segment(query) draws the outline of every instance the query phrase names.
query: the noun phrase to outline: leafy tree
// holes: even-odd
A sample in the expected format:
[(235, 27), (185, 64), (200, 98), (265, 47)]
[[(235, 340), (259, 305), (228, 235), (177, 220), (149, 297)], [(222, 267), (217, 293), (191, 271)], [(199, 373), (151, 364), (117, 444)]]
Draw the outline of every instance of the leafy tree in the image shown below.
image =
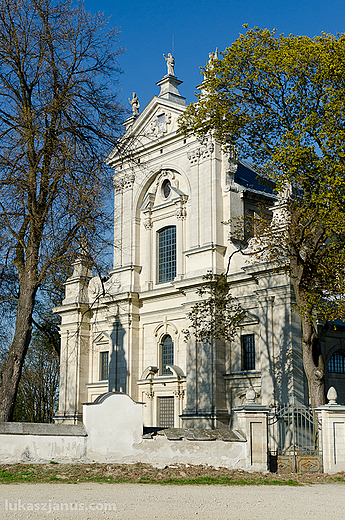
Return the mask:
[(210, 344), (215, 340), (222, 340), (229, 341), (233, 340), (242, 320), (245, 316), (245, 312), (236, 299), (231, 296), (230, 291), (230, 284), (227, 280), (227, 274), (216, 275), (208, 273), (203, 277), (204, 283), (197, 291), (202, 300), (194, 304), (187, 316), (191, 323), (190, 328), (184, 331), (186, 340), (190, 337), (192, 332), (196, 342)]
[(92, 15), (86, 12), (81, 3), (74, 6), (70, 0), (3, 0), (0, 6), (0, 135), (1, 139), (0, 162), (0, 229), (1, 233), (0, 264), (6, 270), (14, 266), (18, 282), (15, 329), (12, 343), (2, 374), (2, 384), (0, 390), (0, 421), (11, 420), (25, 356), (31, 340), (34, 308), (38, 293), (67, 255), (71, 258), (82, 236), (92, 244), (92, 249), (97, 250), (97, 236), (106, 224), (104, 198), (110, 184), (103, 160), (106, 149), (113, 148), (120, 128), (122, 110), (117, 100), (114, 87), (118, 74), (117, 58), (121, 50), (117, 46), (117, 29), (107, 30), (106, 21), (101, 14)]
[(181, 132), (195, 134), (201, 138), (210, 132), (234, 158), (234, 148), (240, 157), (251, 159), (262, 172), (275, 180), (280, 197), (280, 209), (273, 221), (263, 218), (260, 225), (256, 224), (256, 248), (252, 248), (252, 253), (264, 255), (289, 269), (302, 324), (302, 342), (304, 367), (308, 380), (312, 407), (325, 403), (324, 378), (324, 363), (321, 350), (317, 322), (318, 318), (329, 320), (345, 317), (345, 83), (345, 34), (334, 35), (325, 34), (315, 37), (277, 35), (275, 31), (250, 29), (221, 54), (219, 59), (215, 56), (203, 70), (204, 77), (198, 101), (188, 107), (181, 119)]

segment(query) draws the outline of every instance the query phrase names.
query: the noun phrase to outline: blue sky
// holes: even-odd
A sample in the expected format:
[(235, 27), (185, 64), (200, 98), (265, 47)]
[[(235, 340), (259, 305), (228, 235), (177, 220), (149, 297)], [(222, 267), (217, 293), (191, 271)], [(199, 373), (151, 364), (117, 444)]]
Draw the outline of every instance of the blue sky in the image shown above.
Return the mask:
[(174, 40), (175, 74), (184, 82), (180, 87), (180, 93), (185, 96), (187, 104), (193, 101), (195, 89), (201, 79), (199, 67), (205, 64), (208, 58), (208, 53), (214, 51), (217, 46), (222, 51), (235, 40), (240, 32), (244, 32), (242, 25), (247, 22), (250, 27), (257, 26), (261, 28), (277, 29), (279, 33), (289, 33), (313, 36), (322, 31), (332, 33), (345, 32), (345, 0), (314, 1), (308, 0), (272, 0), (260, 1), (254, 0), (230, 1), (220, 0), (216, 1), (202, 0), (196, 2), (165, 0), (152, 1), (84, 0), (86, 9), (94, 12), (100, 10), (111, 17), (111, 24), (118, 26), (120, 30), (121, 45), (126, 48), (126, 53), (120, 57), (120, 66), (122, 70), (120, 95), (125, 101), (135, 91), (140, 99), (141, 110), (160, 89), (154, 84), (166, 74), (166, 66), (162, 53), (166, 54), (172, 50), (172, 40)]

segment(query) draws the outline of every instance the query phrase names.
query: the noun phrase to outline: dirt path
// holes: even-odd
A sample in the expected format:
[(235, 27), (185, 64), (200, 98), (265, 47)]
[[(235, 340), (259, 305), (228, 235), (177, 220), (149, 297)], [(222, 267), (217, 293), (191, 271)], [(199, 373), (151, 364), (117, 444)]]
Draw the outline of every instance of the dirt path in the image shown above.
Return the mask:
[[(189, 520), (193, 519), (204, 520), (286, 520), (312, 519), (333, 520), (343, 520), (345, 515), (345, 484), (316, 484), (297, 487), (283, 486), (191, 486), (137, 484), (103, 484), (91, 483), (69, 484), (53, 483), (55, 484), (9, 484), (0, 486), (0, 520), (21, 519), (25, 520), (36, 519), (61, 519), (92, 520), (96, 519), (141, 520)], [(18, 511), (10, 511), (16, 507)]]

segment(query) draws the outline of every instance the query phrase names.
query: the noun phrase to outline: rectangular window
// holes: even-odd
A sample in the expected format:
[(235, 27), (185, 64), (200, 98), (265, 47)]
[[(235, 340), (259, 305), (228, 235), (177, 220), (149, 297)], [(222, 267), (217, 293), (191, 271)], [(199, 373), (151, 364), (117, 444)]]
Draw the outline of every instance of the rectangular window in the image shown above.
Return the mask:
[(172, 339), (170, 335), (166, 335), (163, 340), (161, 346), (161, 372), (163, 375), (168, 374), (168, 375), (172, 375), (172, 373), (170, 369), (166, 368), (166, 365), (173, 365), (174, 363), (174, 345)]
[(158, 426), (164, 428), (174, 428), (174, 397), (158, 397)]
[(162, 283), (170, 281), (174, 279), (176, 275), (176, 226), (171, 226), (165, 228), (158, 233), (158, 282)]
[(109, 352), (101, 352), (100, 355), (100, 380), (108, 380), (109, 374)]
[(254, 334), (250, 334), (241, 336), (242, 358), (242, 370), (255, 370), (255, 343)]

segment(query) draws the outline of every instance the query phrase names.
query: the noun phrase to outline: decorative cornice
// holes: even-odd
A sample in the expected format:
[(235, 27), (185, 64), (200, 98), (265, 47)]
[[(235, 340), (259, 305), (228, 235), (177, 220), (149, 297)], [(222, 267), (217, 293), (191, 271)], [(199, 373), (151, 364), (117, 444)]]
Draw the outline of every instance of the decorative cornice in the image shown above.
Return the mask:
[(202, 142), (201, 146), (193, 150), (187, 152), (187, 156), (191, 164), (191, 165), (196, 164), (197, 164), (199, 160), (205, 159), (210, 157), (214, 150), (214, 145), (211, 141), (209, 137), (205, 137), (205, 138)]
[(113, 183), (114, 189), (116, 194), (126, 191), (130, 189), (133, 189), (135, 179), (135, 175), (136, 174), (132, 173), (131, 174), (124, 176), (126, 177), (119, 178), (115, 178), (113, 179)]

